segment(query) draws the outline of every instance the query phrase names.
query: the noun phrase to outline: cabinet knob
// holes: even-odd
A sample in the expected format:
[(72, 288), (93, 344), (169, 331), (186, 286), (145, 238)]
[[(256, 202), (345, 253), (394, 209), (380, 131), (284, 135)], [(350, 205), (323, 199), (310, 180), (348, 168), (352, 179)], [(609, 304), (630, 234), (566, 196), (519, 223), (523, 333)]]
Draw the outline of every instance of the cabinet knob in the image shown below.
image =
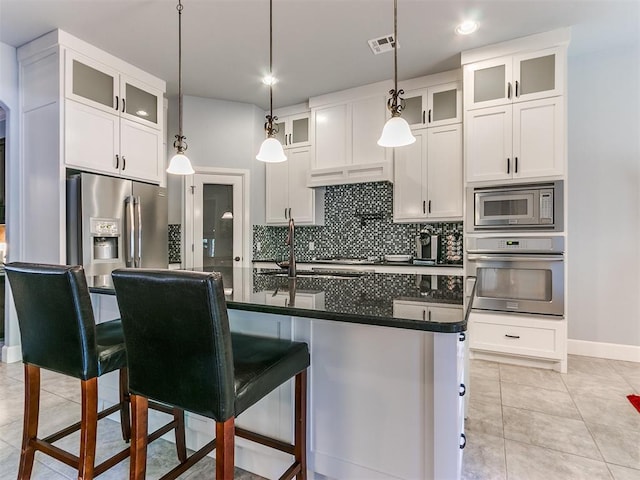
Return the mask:
[(460, 332), (462, 333), (459, 333), (459, 340), (460, 342), (464, 342), (466, 339), (466, 334), (464, 332)]
[(238, 262), (239, 261), (242, 259), (238, 256), (236, 256), (235, 258), (234, 256), (234, 261)]
[(465, 395), (466, 393), (466, 387), (464, 383), (461, 383), (460, 386), (459, 396), (461, 397)]

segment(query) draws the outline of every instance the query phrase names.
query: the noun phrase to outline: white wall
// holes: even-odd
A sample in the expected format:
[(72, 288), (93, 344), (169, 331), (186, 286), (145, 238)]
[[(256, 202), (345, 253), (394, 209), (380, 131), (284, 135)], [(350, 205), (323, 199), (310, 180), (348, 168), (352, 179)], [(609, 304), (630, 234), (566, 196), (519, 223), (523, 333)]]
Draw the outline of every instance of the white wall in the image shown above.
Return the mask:
[(640, 346), (640, 63), (640, 39), (631, 45), (569, 57), (568, 74), (569, 238), (568, 242), (569, 294), (569, 339)]
[[(245, 169), (250, 171), (251, 184), (250, 188), (251, 224), (264, 224), (265, 174), (265, 165), (254, 158), (264, 137), (263, 123), (264, 119), (264, 112), (254, 105), (192, 96), (185, 96), (183, 100), (183, 132), (187, 139), (188, 148), (187, 153), (194, 167), (200, 166)], [(169, 213), (169, 223), (180, 223), (179, 212), (176, 207), (182, 194), (182, 181), (178, 178), (169, 178), (168, 183), (170, 208)], [(169, 103), (168, 144), (170, 152), (177, 129), (177, 101)]]
[[(18, 66), (15, 48), (0, 42), (0, 103), (6, 112), (6, 162), (7, 208), (6, 212), (7, 220), (7, 242), (8, 246), (7, 261), (19, 260), (21, 255), (18, 249), (19, 241), (19, 192), (16, 187), (19, 183), (18, 171), (19, 165), (19, 153), (18, 149), (19, 141), (18, 88)], [(6, 294), (5, 325), (5, 345), (2, 352), (3, 361), (15, 361), (20, 360), (20, 344), (17, 320), (10, 292), (7, 288)]]

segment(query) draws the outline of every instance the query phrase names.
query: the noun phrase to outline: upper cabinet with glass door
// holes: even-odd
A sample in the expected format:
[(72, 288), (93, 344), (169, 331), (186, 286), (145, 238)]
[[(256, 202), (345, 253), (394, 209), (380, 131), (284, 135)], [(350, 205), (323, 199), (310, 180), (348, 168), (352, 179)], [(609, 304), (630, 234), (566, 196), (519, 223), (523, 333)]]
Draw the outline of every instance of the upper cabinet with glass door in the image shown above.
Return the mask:
[(565, 74), (565, 56), (563, 47), (558, 47), (496, 58), (465, 65), (464, 71), (465, 93), (464, 91), (465, 109), (471, 109), (489, 107), (562, 95), (564, 94)]
[(409, 124), (412, 128), (435, 127), (458, 123), (462, 123), (462, 90), (460, 82), (451, 82), (446, 84), (406, 91), (404, 96), (405, 102), (405, 108), (402, 112), (402, 116)]
[(143, 82), (103, 64), (70, 50), (66, 50), (66, 74), (65, 91), (66, 97), (73, 100), (118, 116), (141, 123), (152, 128), (161, 129), (163, 92), (147, 85)]
[(285, 149), (310, 145), (310, 112), (306, 112), (297, 114), (278, 117), (276, 124), (278, 131), (276, 137)]

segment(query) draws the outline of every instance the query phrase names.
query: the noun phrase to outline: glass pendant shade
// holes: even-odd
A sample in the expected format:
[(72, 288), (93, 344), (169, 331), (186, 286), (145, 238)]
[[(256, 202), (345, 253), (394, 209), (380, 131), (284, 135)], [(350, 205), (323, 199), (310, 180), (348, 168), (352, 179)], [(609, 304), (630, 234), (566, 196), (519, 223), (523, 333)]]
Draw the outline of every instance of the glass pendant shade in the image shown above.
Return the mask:
[(380, 138), (378, 139), (377, 144), (383, 147), (399, 147), (408, 145), (414, 143), (416, 140), (412, 133), (409, 125), (406, 120), (398, 116), (390, 118), (385, 124)]
[(187, 156), (182, 153), (178, 153), (172, 157), (170, 161), (169, 166), (166, 171), (171, 174), (184, 175), (190, 175), (195, 173), (195, 172)]
[(264, 140), (256, 157), (257, 160), (268, 163), (277, 163), (286, 161), (288, 159), (284, 153), (283, 148), (281, 144), (275, 137), (269, 137)]

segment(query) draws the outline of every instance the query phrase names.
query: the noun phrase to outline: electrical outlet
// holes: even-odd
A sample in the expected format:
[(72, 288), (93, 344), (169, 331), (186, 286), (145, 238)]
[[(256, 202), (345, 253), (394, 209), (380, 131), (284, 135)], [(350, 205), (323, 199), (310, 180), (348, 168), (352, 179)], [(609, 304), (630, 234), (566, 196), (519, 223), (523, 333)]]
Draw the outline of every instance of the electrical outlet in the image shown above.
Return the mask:
[(257, 241), (259, 242), (256, 242), (256, 251), (259, 252), (261, 251), (261, 242)]
[(310, 241), (308, 244), (308, 247), (309, 251), (313, 251), (315, 248), (314, 242)]

